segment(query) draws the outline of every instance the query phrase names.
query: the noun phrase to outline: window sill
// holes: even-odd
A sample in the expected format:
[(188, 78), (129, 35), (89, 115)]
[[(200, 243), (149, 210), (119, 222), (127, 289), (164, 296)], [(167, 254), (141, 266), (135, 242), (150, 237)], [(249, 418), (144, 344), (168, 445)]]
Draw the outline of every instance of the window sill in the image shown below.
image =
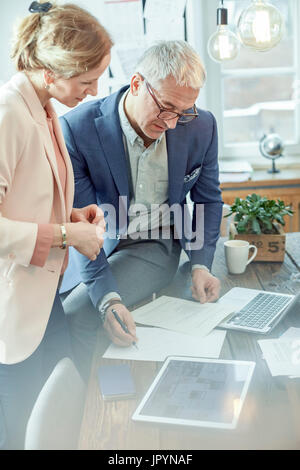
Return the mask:
[[(298, 156), (286, 156), (279, 158), (275, 161), (276, 168), (281, 169), (287, 169), (300, 168), (300, 155)], [(272, 160), (270, 160), (261, 156), (262, 157), (255, 157), (246, 159), (251, 165), (254, 170), (262, 170), (271, 168), (272, 164)], [(234, 160), (235, 162), (239, 160), (246, 160), (243, 157), (239, 158), (220, 157), (220, 160), (225, 161), (230, 161)]]

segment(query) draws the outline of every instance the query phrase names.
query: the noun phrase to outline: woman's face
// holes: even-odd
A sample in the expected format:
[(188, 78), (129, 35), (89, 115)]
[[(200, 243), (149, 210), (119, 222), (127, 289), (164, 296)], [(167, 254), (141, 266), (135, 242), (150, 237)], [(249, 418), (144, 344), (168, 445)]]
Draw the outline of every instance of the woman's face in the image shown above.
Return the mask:
[(104, 72), (110, 63), (111, 56), (109, 54), (104, 57), (99, 66), (87, 72), (75, 77), (69, 79), (59, 78), (54, 78), (49, 91), (52, 97), (56, 99), (63, 104), (71, 108), (74, 107), (89, 95), (97, 96), (98, 90), (98, 81), (100, 77)]

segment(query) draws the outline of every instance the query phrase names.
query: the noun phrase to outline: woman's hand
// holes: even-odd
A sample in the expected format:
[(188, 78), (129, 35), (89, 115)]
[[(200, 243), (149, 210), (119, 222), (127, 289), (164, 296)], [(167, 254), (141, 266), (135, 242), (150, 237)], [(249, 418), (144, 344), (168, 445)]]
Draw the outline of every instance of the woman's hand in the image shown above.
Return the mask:
[[(66, 242), (68, 246), (72, 246), (78, 250), (82, 254), (87, 257), (92, 261), (96, 260), (104, 243), (103, 235), (105, 231), (105, 221), (103, 212), (97, 205), (93, 204), (81, 209), (73, 209), (71, 216), (71, 223), (64, 224), (66, 231)], [(62, 235), (60, 225), (56, 224), (54, 226), (54, 237), (53, 246), (57, 247), (62, 245)]]
[(82, 254), (89, 258), (92, 261), (97, 260), (96, 259), (99, 254), (104, 242), (103, 235), (105, 231), (103, 226), (85, 222), (79, 222), (75, 223), (71, 223), (65, 224), (67, 235), (67, 245), (72, 246), (78, 250)]
[(96, 204), (93, 204), (79, 209), (73, 208), (71, 215), (71, 219), (72, 223), (66, 225), (67, 235), (67, 243), (73, 246), (82, 254), (86, 256), (93, 261), (97, 258), (103, 245), (103, 235), (105, 231), (105, 224), (104, 213)]
[(74, 208), (73, 209), (71, 215), (71, 222), (75, 223), (80, 222), (82, 222), (94, 224), (99, 224), (104, 227), (105, 227), (105, 223), (103, 211), (95, 204), (93, 204), (80, 209)]

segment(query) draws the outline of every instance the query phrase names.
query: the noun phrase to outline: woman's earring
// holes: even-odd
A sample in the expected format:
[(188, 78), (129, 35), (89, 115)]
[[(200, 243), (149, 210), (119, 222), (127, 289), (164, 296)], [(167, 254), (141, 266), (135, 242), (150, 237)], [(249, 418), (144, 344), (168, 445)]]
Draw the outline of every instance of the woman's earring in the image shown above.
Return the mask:
[(46, 84), (45, 85), (45, 89), (48, 91), (50, 89), (50, 85)]

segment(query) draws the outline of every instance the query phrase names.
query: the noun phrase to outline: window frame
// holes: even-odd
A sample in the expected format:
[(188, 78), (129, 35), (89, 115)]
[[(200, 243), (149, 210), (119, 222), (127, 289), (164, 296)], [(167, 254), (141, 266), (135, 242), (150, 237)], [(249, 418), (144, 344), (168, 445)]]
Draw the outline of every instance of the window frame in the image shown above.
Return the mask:
[[(221, 159), (230, 159), (247, 157), (250, 163), (261, 165), (264, 163), (261, 156), (258, 143), (249, 142), (242, 144), (224, 145), (224, 141), (223, 112), (224, 108), (223, 89), (222, 77), (251, 77), (265, 75), (273, 75), (275, 72), (283, 75), (289, 72), (294, 73), (298, 86), (298, 98), (295, 111), (295, 128), (296, 144), (285, 144), (285, 154), (289, 156), (285, 163), (290, 163), (294, 160), (300, 164), (300, 49), (300, 26), (296, 19), (300, 17), (300, 2), (292, 0), (292, 5), (294, 9), (293, 20), (293, 27), (295, 32), (294, 67), (276, 67), (270, 68), (223, 70), (221, 65), (215, 62), (208, 56), (207, 49), (207, 43), (210, 36), (216, 29), (216, 11), (220, 4), (219, 0), (187, 0), (187, 23), (188, 41), (198, 51), (204, 62), (207, 72), (207, 80), (205, 86), (201, 91), (197, 105), (205, 109), (209, 109), (215, 116), (218, 124), (219, 144), (219, 154)], [(226, 0), (224, 0), (224, 6), (226, 9)], [(229, 26), (232, 21), (229, 17)]]

